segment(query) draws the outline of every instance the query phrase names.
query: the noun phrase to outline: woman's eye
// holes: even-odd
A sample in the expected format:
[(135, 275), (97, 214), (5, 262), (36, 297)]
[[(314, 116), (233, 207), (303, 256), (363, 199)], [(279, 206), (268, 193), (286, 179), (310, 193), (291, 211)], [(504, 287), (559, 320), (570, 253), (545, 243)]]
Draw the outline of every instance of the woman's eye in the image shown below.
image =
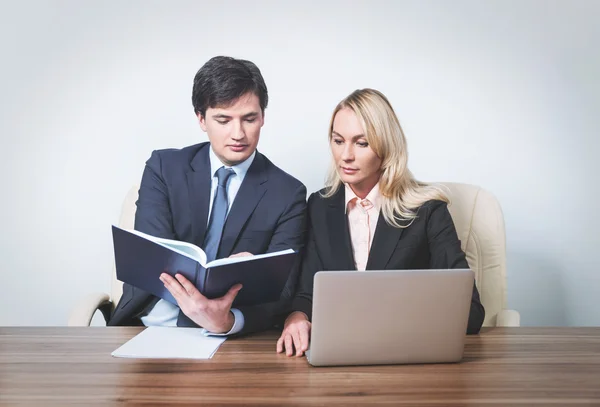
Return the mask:
[(368, 147), (369, 144), (365, 142), (359, 142), (356, 144), (360, 147)]
[(343, 144), (343, 141), (338, 139), (334, 139), (334, 143), (337, 145), (339, 145)]

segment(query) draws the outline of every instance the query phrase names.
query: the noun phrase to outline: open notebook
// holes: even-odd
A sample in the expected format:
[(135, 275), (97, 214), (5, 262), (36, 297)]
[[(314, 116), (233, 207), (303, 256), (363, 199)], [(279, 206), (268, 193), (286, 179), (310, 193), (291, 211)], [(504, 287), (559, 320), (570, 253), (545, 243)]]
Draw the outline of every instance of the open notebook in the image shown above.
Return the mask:
[(240, 283), (244, 286), (236, 297), (233, 306), (262, 304), (277, 301), (280, 297), (291, 271), (297, 255), (292, 249), (271, 253), (249, 256), (219, 259), (206, 263), (206, 256), (200, 248), (190, 243), (154, 237), (134, 230), (127, 230), (114, 226), (112, 228), (117, 278), (125, 282), (170, 302), (176, 304), (175, 300), (159, 279), (161, 273), (166, 272), (173, 276), (178, 272), (195, 285), (202, 294), (209, 298), (220, 298), (235, 284)]

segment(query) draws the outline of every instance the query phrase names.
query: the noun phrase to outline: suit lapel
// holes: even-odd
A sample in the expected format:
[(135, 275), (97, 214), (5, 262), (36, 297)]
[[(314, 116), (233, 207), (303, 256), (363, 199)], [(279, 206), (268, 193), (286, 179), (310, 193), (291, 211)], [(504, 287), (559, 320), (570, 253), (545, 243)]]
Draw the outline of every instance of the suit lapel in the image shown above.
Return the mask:
[(245, 224), (266, 192), (268, 176), (266, 172), (264, 157), (257, 151), (254, 159), (237, 193), (227, 217), (222, 236), (221, 241), (218, 258), (229, 256)]
[(193, 170), (187, 173), (187, 177), (192, 225), (192, 234), (194, 242), (197, 246), (202, 247), (207, 227), (211, 187), (211, 169), (209, 155), (209, 145), (207, 142), (206, 146), (199, 151), (191, 162), (191, 166)]
[(383, 270), (385, 269), (404, 230), (404, 228), (397, 228), (387, 223), (384, 218), (383, 213), (380, 212), (375, 232), (366, 267), (367, 270)]
[[(331, 255), (335, 263), (340, 265), (340, 270), (355, 270), (356, 268), (352, 252), (350, 236), (346, 213), (344, 205), (345, 199), (345, 191), (342, 185), (332, 198), (332, 201), (329, 205), (328, 209), (327, 224), (329, 232), (330, 245), (331, 249)], [(336, 231), (342, 231), (340, 234)]]

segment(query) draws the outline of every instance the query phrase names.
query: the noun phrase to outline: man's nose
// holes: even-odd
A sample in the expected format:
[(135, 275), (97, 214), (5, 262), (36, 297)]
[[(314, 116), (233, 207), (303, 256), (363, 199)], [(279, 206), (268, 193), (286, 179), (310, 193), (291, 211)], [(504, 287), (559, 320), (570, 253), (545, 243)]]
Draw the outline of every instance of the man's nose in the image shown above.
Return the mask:
[(239, 121), (236, 120), (233, 127), (231, 137), (235, 140), (240, 140), (244, 138), (245, 138), (245, 130), (243, 124)]

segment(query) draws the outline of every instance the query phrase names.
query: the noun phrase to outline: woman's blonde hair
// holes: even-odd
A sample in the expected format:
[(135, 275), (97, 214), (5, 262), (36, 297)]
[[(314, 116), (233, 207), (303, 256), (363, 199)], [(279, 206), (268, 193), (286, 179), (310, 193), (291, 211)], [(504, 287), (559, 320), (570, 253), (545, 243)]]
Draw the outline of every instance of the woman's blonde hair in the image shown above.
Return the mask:
[[(407, 167), (408, 157), (406, 140), (398, 119), (388, 99), (379, 91), (372, 89), (358, 89), (345, 98), (336, 106), (331, 119), (329, 130), (329, 140), (331, 144), (334, 119), (337, 113), (342, 109), (346, 108), (350, 109), (355, 113), (362, 125), (367, 142), (376, 155), (382, 160), (379, 188), (382, 199), (381, 211), (387, 223), (399, 228), (407, 227), (416, 216), (418, 208), (428, 200), (439, 200), (449, 203), (449, 199), (442, 189), (442, 187), (417, 181)], [(326, 198), (334, 195), (343, 183), (338, 172), (338, 164), (333, 159), (326, 180), (326, 188), (323, 194)]]

